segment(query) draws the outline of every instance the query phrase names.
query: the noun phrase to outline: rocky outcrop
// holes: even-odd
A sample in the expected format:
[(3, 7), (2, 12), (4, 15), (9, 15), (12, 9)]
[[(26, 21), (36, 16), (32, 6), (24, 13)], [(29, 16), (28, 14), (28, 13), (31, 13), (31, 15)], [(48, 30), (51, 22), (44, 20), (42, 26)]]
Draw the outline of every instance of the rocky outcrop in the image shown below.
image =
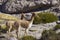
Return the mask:
[[(22, 11), (23, 12), (23, 11), (32, 10), (36, 8), (39, 8), (35, 6), (39, 6), (39, 7), (42, 7), (40, 6), (42, 4), (42, 5), (46, 5), (47, 4), (50, 5), (52, 3), (54, 6), (57, 2), (56, 0), (54, 0), (54, 3), (53, 0), (2, 0), (2, 1), (0, 0), (1, 1), (0, 4), (2, 8), (1, 10), (2, 10), (2, 12), (6, 12), (6, 13), (13, 13), (14, 12)], [(34, 8), (35, 7), (35, 8)]]
[(0, 0), (0, 5), (2, 5), (8, 1), (6, 0)]

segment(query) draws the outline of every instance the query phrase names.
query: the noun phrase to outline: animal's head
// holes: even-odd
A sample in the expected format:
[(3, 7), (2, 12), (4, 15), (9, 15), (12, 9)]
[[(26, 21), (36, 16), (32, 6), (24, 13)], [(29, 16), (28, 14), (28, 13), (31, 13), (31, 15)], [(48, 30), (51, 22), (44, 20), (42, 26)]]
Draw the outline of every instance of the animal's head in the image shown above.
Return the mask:
[(25, 20), (30, 21), (34, 18), (35, 14), (36, 13), (25, 13), (24, 15), (23, 13), (24, 19), (27, 19)]

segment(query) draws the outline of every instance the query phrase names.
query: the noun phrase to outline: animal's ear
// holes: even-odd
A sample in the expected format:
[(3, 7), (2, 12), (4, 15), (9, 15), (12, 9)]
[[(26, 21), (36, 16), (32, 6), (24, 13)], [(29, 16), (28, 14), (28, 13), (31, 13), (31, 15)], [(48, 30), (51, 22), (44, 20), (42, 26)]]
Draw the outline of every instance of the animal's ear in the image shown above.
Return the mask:
[(35, 16), (39, 17), (37, 13), (33, 13), (32, 12), (33, 16)]
[(24, 15), (24, 13), (21, 13), (21, 19), (23, 19)]
[(33, 11), (32, 16), (35, 16), (35, 13)]

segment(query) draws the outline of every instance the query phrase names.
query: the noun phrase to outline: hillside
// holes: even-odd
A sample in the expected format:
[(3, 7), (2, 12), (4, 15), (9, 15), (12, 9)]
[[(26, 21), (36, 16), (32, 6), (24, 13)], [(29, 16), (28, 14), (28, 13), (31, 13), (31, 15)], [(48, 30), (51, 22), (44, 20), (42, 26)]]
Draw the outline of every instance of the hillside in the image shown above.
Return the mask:
[[(25, 12), (29, 11), (29, 12), (37, 9), (38, 7), (38, 9), (43, 8), (50, 7), (53, 5), (58, 4), (58, 1), (54, 0), (0, 0), (0, 11), (3, 12), (9, 13), (20, 12)], [(46, 6), (47, 7), (45, 7), (45, 6)]]

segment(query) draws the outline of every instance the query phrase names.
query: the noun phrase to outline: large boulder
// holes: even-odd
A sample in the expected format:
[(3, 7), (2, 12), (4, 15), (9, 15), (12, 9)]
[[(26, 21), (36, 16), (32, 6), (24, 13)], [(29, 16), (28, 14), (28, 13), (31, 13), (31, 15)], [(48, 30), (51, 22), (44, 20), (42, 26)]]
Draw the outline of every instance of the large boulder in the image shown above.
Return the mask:
[[(18, 11), (26, 11), (26, 10), (29, 10), (32, 9), (33, 10), (34, 8), (33, 7), (36, 7), (36, 5), (40, 6), (41, 3), (43, 4), (46, 5), (46, 4), (50, 4), (52, 2), (47, 0), (7, 0), (6, 2), (5, 0), (1, 1), (2, 3), (1, 4), (2, 6), (0, 8), (2, 7), (2, 12), (6, 12), (6, 13), (13, 13), (13, 12), (18, 12)], [(30, 7), (32, 7), (30, 8)], [(3, 3), (4, 3), (4, 4)], [(32, 8), (33, 8), (33, 9)]]
[(0, 0), (0, 5), (4, 4), (4, 3), (8, 1), (6, 0)]

